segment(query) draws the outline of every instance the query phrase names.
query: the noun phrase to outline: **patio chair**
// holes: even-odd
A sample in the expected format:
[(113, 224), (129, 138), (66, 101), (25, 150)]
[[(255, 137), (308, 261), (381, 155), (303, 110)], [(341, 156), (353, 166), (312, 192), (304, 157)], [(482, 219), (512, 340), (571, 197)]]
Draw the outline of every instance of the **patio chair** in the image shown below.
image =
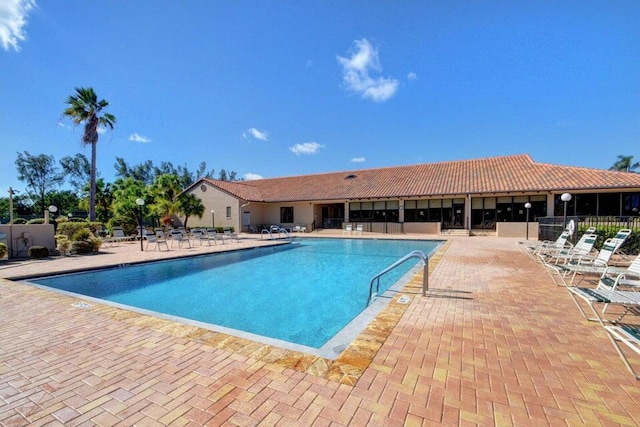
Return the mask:
[(210, 244), (211, 240), (215, 242), (213, 243), (217, 245), (217, 241), (220, 240), (221, 240), (224, 245), (224, 239), (221, 238), (214, 229), (208, 229), (207, 232), (207, 238)]
[[(564, 263), (554, 264), (545, 264), (547, 270), (556, 284), (560, 286), (577, 286), (587, 277), (592, 276), (601, 276), (604, 271), (608, 268), (609, 261), (616, 249), (616, 241), (611, 238), (605, 241), (602, 247), (596, 256), (590, 254), (584, 255), (573, 256), (567, 259)], [(581, 278), (575, 285), (572, 283), (578, 274)], [(566, 280), (570, 277), (569, 281)]]
[[(640, 307), (640, 292), (611, 290), (602, 288), (600, 286), (595, 289), (579, 287), (574, 287), (568, 288), (570, 293), (583, 316), (589, 320), (596, 321), (603, 327), (617, 352), (623, 361), (628, 370), (633, 374), (637, 381), (640, 377), (633, 368), (619, 344), (621, 342), (628, 346), (630, 349), (639, 354), (640, 342), (640, 328), (637, 324), (637, 320), (633, 325), (622, 324), (621, 321), (629, 312), (636, 312)], [(603, 317), (595, 307), (597, 304), (604, 304), (605, 306), (614, 305), (620, 306), (623, 310), (614, 320), (608, 320)], [(578, 298), (588, 304), (595, 317), (589, 318), (579, 302)]]
[(223, 243), (225, 238), (226, 239), (230, 241), (236, 240), (236, 242), (241, 242), (237, 233), (233, 232), (229, 229), (225, 229), (224, 232), (223, 239)]
[(191, 236), (195, 241), (199, 242), (200, 246), (201, 246), (206, 242), (208, 246), (209, 244), (210, 246), (210, 241), (207, 234), (206, 230), (196, 228), (191, 230)]
[(155, 250), (160, 250), (160, 245), (164, 245), (168, 251), (169, 247), (166, 238), (164, 237), (164, 233), (160, 230), (155, 232), (157, 233), (147, 232), (144, 237), (147, 241), (146, 250), (149, 251), (149, 245), (155, 245)]
[(615, 290), (621, 286), (624, 287), (640, 287), (640, 256), (639, 254), (627, 268), (613, 267), (609, 267), (605, 269), (600, 278), (598, 284), (599, 287), (607, 288), (613, 290)]
[(541, 242), (532, 243), (528, 244), (527, 242), (519, 242), (519, 246), (522, 251), (526, 253), (533, 258), (536, 259), (539, 253), (550, 250), (558, 250), (572, 246), (568, 240), (571, 236), (571, 232), (567, 227), (560, 235), (555, 241), (545, 240)]
[(347, 224), (344, 229), (343, 232), (343, 234), (352, 234), (353, 228), (352, 229), (352, 224)]
[(187, 244), (191, 249), (191, 243), (188, 237), (189, 236), (184, 236), (180, 230), (173, 230), (170, 234), (171, 239), (172, 243), (171, 242), (171, 247), (173, 247), (174, 242), (178, 242), (178, 247), (181, 248), (183, 244)]
[(597, 234), (589, 234), (585, 233), (574, 246), (552, 250), (551, 249), (547, 250), (539, 251), (537, 255), (538, 260), (543, 263), (552, 263), (557, 264), (565, 261), (575, 256), (584, 256), (590, 254), (597, 240)]
[(356, 235), (362, 235), (363, 233), (363, 226), (362, 224), (358, 224), (356, 227), (355, 232)]

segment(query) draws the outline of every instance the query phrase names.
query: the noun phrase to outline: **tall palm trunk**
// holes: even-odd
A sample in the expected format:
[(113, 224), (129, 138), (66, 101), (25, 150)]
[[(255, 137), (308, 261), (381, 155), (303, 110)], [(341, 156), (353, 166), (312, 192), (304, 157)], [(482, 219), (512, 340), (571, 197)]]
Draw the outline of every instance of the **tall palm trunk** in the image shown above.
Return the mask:
[(91, 158), (90, 181), (90, 215), (89, 217), (91, 222), (96, 221), (96, 211), (95, 207), (96, 203), (96, 161), (97, 145), (97, 141), (93, 141), (91, 145)]

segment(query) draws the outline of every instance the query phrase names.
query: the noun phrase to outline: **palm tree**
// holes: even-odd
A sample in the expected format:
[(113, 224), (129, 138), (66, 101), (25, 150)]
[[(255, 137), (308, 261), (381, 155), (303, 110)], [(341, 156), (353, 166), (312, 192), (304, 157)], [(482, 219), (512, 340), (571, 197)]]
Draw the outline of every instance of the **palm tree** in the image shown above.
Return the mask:
[(92, 152), (91, 157), (90, 180), (90, 221), (95, 221), (96, 217), (95, 207), (96, 189), (96, 148), (98, 140), (98, 129), (100, 125), (113, 129), (116, 122), (116, 117), (109, 113), (101, 111), (109, 105), (106, 100), (98, 100), (93, 88), (75, 88), (76, 94), (68, 97), (66, 103), (69, 106), (63, 111), (63, 115), (71, 119), (75, 125), (84, 123), (84, 131), (82, 139), (83, 144), (87, 145), (91, 145)]
[(633, 156), (629, 156), (619, 155), (617, 160), (614, 164), (609, 170), (615, 171), (630, 172), (635, 172), (636, 169), (640, 168), (640, 161), (632, 164)]

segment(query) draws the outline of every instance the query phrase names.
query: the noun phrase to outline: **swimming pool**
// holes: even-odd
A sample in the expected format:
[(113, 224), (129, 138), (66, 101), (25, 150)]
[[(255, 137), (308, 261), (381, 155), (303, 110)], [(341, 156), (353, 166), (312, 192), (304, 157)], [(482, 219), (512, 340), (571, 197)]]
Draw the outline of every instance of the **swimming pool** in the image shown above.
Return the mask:
[[(33, 279), (29, 281), (40, 285), (115, 303), (202, 323), (215, 329), (240, 335), (244, 333), (275, 340), (277, 345), (322, 355), (326, 357), (345, 346), (331, 341), (367, 308), (369, 284), (372, 277), (411, 251), (419, 250), (428, 255), (442, 242), (418, 240), (331, 239), (298, 239), (291, 244), (221, 253), (110, 269)], [(395, 284), (418, 263), (412, 260), (392, 271), (381, 279), (381, 293)]]

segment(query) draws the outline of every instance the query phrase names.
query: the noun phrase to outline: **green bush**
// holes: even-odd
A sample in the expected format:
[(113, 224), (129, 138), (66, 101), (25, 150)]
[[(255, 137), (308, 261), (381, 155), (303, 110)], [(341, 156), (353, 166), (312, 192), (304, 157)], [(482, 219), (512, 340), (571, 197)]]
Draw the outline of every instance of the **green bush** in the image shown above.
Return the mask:
[(16, 218), (13, 220), (13, 224), (26, 224), (27, 222), (27, 220), (23, 218)]
[(94, 237), (90, 230), (86, 228), (81, 228), (83, 229), (80, 229), (74, 233), (71, 240), (76, 241), (88, 241), (92, 238)]
[(95, 252), (99, 252), (99, 250), (103, 242), (102, 239), (101, 239), (97, 237), (91, 237), (89, 240), (89, 241), (92, 245), (94, 253)]
[(56, 246), (61, 255), (65, 256), (71, 247), (71, 240), (65, 235), (55, 235)]
[(0, 243), (0, 258), (4, 258), (4, 257), (7, 253), (7, 245), (4, 243)]
[(73, 241), (71, 244), (71, 253), (74, 254), (85, 254), (92, 253), (94, 252), (94, 248), (93, 244), (89, 241)]
[(36, 245), (29, 247), (28, 252), (29, 257), (33, 259), (38, 259), (45, 258), (49, 256), (49, 249), (43, 246), (34, 246)]
[(71, 221), (66, 221), (58, 225), (58, 234), (63, 234), (71, 239), (78, 231), (83, 230), (88, 230), (90, 233), (95, 234), (98, 227), (102, 227), (102, 222), (92, 222), (90, 223), (86, 221), (79, 222)]
[(30, 220), (29, 220), (25, 223), (28, 224), (44, 224), (45, 222), (44, 218), (35, 218)]

